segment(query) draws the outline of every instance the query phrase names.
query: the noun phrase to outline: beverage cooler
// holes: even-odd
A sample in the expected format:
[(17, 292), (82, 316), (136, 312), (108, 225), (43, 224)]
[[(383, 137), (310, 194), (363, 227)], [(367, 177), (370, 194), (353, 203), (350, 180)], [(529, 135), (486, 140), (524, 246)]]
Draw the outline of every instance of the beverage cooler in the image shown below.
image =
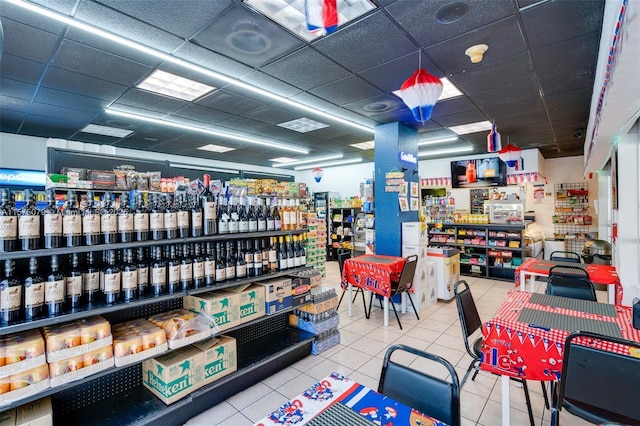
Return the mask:
[(374, 215), (370, 213), (361, 213), (363, 212), (357, 214), (354, 225), (354, 255), (357, 256), (367, 254), (375, 254), (374, 245)]
[[(335, 192), (317, 192), (313, 194), (314, 209), (317, 215), (317, 218), (325, 222), (326, 229), (330, 228), (329, 224), (330, 204), (331, 198), (339, 198), (339, 193)], [(327, 250), (327, 258), (330, 251), (331, 243), (330, 232), (328, 232), (323, 243), (326, 244)]]
[(413, 292), (409, 295), (412, 299), (419, 313), (437, 302), (436, 274), (437, 276), (436, 265), (432, 260), (427, 258), (427, 249), (428, 235), (421, 222), (406, 222), (402, 224), (402, 256), (407, 257), (411, 255), (418, 255), (418, 261), (413, 283)]

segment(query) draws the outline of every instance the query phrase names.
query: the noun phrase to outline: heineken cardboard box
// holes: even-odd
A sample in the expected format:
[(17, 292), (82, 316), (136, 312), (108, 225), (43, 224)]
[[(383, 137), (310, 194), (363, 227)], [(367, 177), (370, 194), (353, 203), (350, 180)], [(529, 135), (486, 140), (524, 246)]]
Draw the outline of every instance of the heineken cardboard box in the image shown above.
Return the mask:
[(239, 324), (240, 315), (239, 300), (239, 294), (229, 292), (214, 291), (193, 295), (185, 296), (183, 302), (184, 308), (193, 312), (202, 313), (213, 317), (220, 331), (223, 331)]
[(248, 286), (244, 285), (224, 289), (225, 293), (238, 295), (239, 300), (239, 323), (241, 324), (265, 315), (265, 294), (264, 287), (252, 284)]
[(236, 340), (232, 337), (223, 335), (218, 337), (212, 337), (193, 344), (194, 346), (202, 351), (204, 356), (204, 385), (219, 379), (237, 370), (237, 349)]
[(53, 426), (52, 402), (50, 397), (46, 397), (41, 399), (27, 403), (17, 407), (15, 425), (18, 426)]
[(143, 361), (142, 367), (143, 385), (168, 405), (180, 399), (204, 385), (204, 351), (190, 345), (172, 351), (161, 356)]
[(291, 287), (292, 285), (291, 278), (284, 277), (256, 283), (256, 285), (260, 286), (264, 289), (265, 297), (265, 310), (267, 315), (271, 315), (292, 307), (292, 292)]

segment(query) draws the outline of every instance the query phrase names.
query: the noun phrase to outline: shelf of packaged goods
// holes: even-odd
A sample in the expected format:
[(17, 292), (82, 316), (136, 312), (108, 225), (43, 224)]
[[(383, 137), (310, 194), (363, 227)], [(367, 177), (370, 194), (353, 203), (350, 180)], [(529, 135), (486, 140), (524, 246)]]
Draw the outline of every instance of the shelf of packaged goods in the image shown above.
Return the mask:
[(510, 267), (494, 266), (489, 266), (489, 269), (496, 270), (506, 270), (513, 271), (517, 268), (513, 267), (509, 266)]
[(487, 245), (482, 245), (464, 244), (454, 244), (461, 247), (478, 248), (487, 248)]
[(141, 298), (128, 302), (121, 302), (108, 305), (101, 303), (96, 303), (74, 312), (67, 312), (55, 317), (50, 317), (29, 321), (25, 321), (15, 324), (0, 326), (0, 336), (13, 333), (67, 322), (98, 315), (102, 315), (126, 309), (138, 307), (159, 302), (167, 301), (183, 297), (187, 295), (193, 295), (205, 292), (213, 291), (241, 285), (288, 275), (294, 272), (307, 270), (312, 268), (311, 266), (289, 269), (259, 276), (232, 280), (206, 287), (157, 296), (150, 296)]
[(83, 253), (95, 251), (110, 250), (116, 250), (126, 248), (148, 247), (150, 246), (205, 242), (212, 242), (253, 238), (284, 236), (294, 234), (298, 235), (306, 231), (304, 230), (289, 230), (283, 231), (248, 232), (242, 233), (224, 234), (196, 237), (192, 237), (171, 239), (136, 241), (123, 243), (101, 244), (88, 246), (86, 245), (74, 247), (64, 247), (52, 249), (43, 249), (19, 251), (7, 252), (0, 252), (0, 260), (9, 259), (22, 259), (32, 257), (47, 257), (53, 255), (63, 255), (75, 253)]
[(522, 247), (513, 247), (503, 246), (487, 245), (488, 248), (493, 250), (504, 251), (519, 251), (523, 250)]

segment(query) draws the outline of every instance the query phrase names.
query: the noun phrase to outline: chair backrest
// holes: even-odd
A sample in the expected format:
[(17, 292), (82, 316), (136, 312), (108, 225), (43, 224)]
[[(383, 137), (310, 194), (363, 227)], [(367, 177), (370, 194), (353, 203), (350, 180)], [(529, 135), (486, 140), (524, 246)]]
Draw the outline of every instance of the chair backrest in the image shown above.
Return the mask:
[(631, 350), (640, 351), (640, 343), (586, 332), (577, 332), (569, 335), (565, 341), (562, 374), (558, 391), (558, 409), (564, 406), (569, 412), (593, 423), (615, 422), (629, 425), (640, 424), (640, 393), (638, 389), (640, 382), (640, 358), (593, 347), (593, 342), (599, 341), (611, 349), (612, 344), (629, 346)]
[(338, 258), (340, 274), (342, 275), (343, 268), (345, 260), (351, 258), (351, 250), (343, 248), (342, 248), (337, 251), (337, 258)]
[[(453, 426), (457, 426), (461, 424), (460, 411), (460, 396), (459, 381), (454, 367), (446, 360), (436, 355), (403, 345), (394, 345), (389, 348), (385, 355), (377, 391), (397, 401)], [(391, 355), (396, 351), (404, 351), (433, 361), (442, 365), (447, 369), (450, 380), (443, 379), (408, 367), (402, 363), (391, 360)]]
[(549, 276), (547, 282), (546, 294), (576, 299), (588, 300), (593, 301), (597, 301), (594, 284), (588, 279), (588, 273), (581, 268), (577, 268), (562, 266), (561, 267), (555, 266), (550, 269)]
[(574, 263), (582, 263), (582, 259), (579, 254), (574, 252), (568, 251), (553, 251), (550, 256), (550, 260), (555, 261), (560, 261)]
[(417, 265), (418, 257), (417, 255), (411, 255), (406, 258), (400, 277), (397, 282), (391, 282), (391, 289), (394, 294), (396, 294), (408, 291), (412, 286)]
[(467, 338), (478, 330), (482, 326), (482, 322), (468, 284), (465, 280), (460, 280), (454, 284), (454, 295), (458, 311), (458, 314), (462, 329), (463, 335), (465, 338), (465, 343)]

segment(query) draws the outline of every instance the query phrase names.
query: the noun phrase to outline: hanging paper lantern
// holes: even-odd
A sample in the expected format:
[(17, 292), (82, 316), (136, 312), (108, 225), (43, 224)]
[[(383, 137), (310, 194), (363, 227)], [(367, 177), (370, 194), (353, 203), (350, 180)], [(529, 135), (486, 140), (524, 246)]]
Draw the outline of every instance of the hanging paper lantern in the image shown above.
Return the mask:
[(507, 144), (503, 149), (499, 151), (499, 158), (503, 161), (510, 167), (514, 167), (517, 163), (520, 158), (521, 154), (521, 149), (511, 143), (507, 143)]
[(320, 182), (324, 174), (324, 173), (323, 169), (319, 168), (314, 168), (312, 171), (312, 175), (314, 178), (316, 182)]
[(429, 73), (424, 69), (420, 68), (415, 71), (414, 74), (403, 83), (400, 89), (400, 95), (405, 104), (410, 108), (416, 120), (423, 123), (431, 117), (432, 110), (443, 90), (443, 85), (439, 78)]
[(496, 127), (495, 124), (493, 124), (490, 132), (487, 137), (487, 152), (491, 153), (500, 151), (502, 149), (501, 140), (501, 136)]
[(336, 0), (305, 0), (305, 10), (307, 30), (308, 29), (310, 33), (321, 36), (335, 32), (338, 26), (339, 21), (337, 4)]

